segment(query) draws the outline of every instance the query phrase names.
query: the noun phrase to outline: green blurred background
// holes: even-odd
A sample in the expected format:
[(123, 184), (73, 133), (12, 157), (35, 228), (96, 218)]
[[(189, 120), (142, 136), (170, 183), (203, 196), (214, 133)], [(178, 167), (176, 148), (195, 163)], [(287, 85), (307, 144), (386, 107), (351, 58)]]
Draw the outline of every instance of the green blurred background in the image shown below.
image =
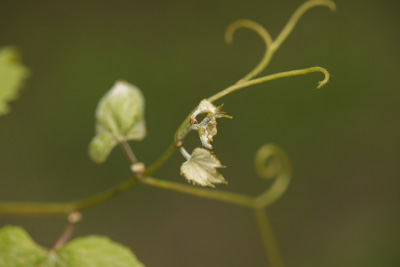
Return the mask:
[[(32, 71), (19, 100), (12, 103), (12, 113), (0, 118), (0, 201), (69, 201), (93, 195), (131, 176), (123, 153), (116, 149), (105, 164), (96, 167), (87, 157), (87, 146), (94, 133), (94, 111), (99, 98), (119, 79), (124, 79), (140, 87), (146, 98), (146, 115), (148, 134), (144, 142), (132, 142), (136, 155), (149, 165), (172, 141), (175, 129), (199, 101), (235, 82), (255, 66), (264, 52), (263, 42), (253, 33), (244, 29), (237, 33), (233, 47), (224, 44), (223, 35), (226, 28), (234, 20), (246, 18), (260, 22), (276, 37), (292, 13), (303, 1), (283, 0), (213, 1), (209, 0), (137, 1), (1, 1), (0, 22), (0, 46), (15, 45), (20, 49), (24, 62)], [(260, 145), (273, 142), (283, 148), (292, 159), (294, 175), (288, 190), (282, 198), (268, 209), (277, 240), (287, 266), (400, 266), (399, 242), (400, 102), (398, 63), (400, 58), (399, 7), (396, 1), (339, 1), (337, 13), (331, 13), (326, 7), (317, 7), (307, 13), (274, 57), (265, 74), (319, 65), (327, 68), (332, 74), (331, 82), (318, 92), (315, 88), (322, 75), (316, 74), (273, 81), (232, 94), (219, 101), (235, 120), (221, 120), (214, 142), (215, 151), (222, 163), (229, 166), (222, 172), (230, 184), (219, 189), (251, 195), (259, 194), (270, 184), (258, 178), (253, 169), (253, 157)], [(149, 266), (267, 266), (258, 229), (251, 210), (155, 188), (137, 186), (118, 198), (86, 211), (75, 235), (103, 234), (132, 248), (139, 259)], [(0, 216), (0, 225), (15, 224), (24, 226), (37, 242), (51, 247), (64, 227), (66, 218), (47, 216)], [(177, 153), (153, 176), (186, 184), (178, 171), (183, 158)], [(191, 150), (200, 143), (195, 133), (188, 137), (187, 148)]]

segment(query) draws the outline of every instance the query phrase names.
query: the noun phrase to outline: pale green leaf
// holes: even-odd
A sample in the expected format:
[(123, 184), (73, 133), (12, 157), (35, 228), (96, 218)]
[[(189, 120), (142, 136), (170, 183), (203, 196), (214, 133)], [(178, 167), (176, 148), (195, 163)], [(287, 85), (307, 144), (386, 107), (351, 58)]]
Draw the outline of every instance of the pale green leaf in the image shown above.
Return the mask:
[(111, 89), (99, 102), (96, 112), (96, 117), (98, 126), (97, 131), (107, 131), (119, 139), (126, 139), (130, 133), (129, 139), (133, 139), (140, 140), (144, 138), (145, 132), (145, 128), (141, 130), (139, 135), (134, 135), (130, 134), (137, 124), (143, 121), (144, 113), (144, 98), (140, 90), (135, 86), (123, 81), (117, 81)]
[(91, 236), (87, 237), (84, 237), (73, 240), (67, 244), (56, 253), (59, 262), (57, 266), (66, 266), (70, 267), (77, 266), (110, 267), (108, 266), (119, 267), (144, 267), (132, 253), (129, 248), (125, 247), (110, 240), (106, 237), (96, 236)]
[(98, 133), (91, 141), (89, 147), (89, 155), (92, 160), (97, 163), (101, 163), (105, 161), (112, 150), (117, 144), (117, 141), (110, 134), (104, 133)]
[(45, 249), (34, 243), (30, 236), (25, 232), (25, 230), (19, 227), (7, 226), (0, 229), (0, 266), (15, 267), (38, 266), (39, 262), (41, 262), (47, 258), (48, 253)]
[(181, 173), (189, 182), (203, 186), (207, 186), (214, 187), (214, 184), (227, 183), (223, 176), (217, 172), (216, 168), (225, 168), (221, 164), (219, 160), (207, 150), (202, 148), (196, 148), (192, 153), (187, 161), (182, 164), (181, 169)]
[(117, 143), (127, 140), (142, 140), (146, 134), (146, 126), (144, 116), (144, 98), (140, 90), (135, 86), (123, 81), (117, 81), (111, 89), (100, 100), (96, 110), (96, 135), (93, 139), (89, 147), (89, 153), (92, 160), (98, 163), (104, 162), (111, 151)]
[(0, 49), (0, 115), (8, 113), (9, 111), (8, 101), (15, 100), (18, 96), (18, 90), (21, 86), (23, 82), (27, 77), (29, 73), (28, 69), (20, 63), (19, 55), (16, 49), (12, 47), (5, 47)]
[(145, 267), (128, 248), (114, 242), (106, 237), (96, 236), (83, 237), (75, 239), (56, 251), (49, 251), (34, 243), (28, 234), (20, 227), (7, 226), (0, 230), (0, 266), (15, 267), (107, 267), (111, 266), (120, 267)]

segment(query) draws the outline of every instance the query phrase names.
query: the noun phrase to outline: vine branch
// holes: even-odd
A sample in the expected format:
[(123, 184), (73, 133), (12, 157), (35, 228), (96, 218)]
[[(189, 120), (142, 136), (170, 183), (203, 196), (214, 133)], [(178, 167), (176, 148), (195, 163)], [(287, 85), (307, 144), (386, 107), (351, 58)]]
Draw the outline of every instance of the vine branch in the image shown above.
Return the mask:
[[(69, 202), (39, 203), (0, 203), (0, 214), (78, 214), (84, 210), (113, 198), (139, 183), (152, 186), (171, 190), (204, 198), (211, 199), (251, 208), (253, 209), (261, 232), (264, 244), (271, 266), (279, 267), (283, 265), (269, 221), (264, 208), (278, 199), (287, 189), (291, 176), (291, 169), (289, 160), (284, 152), (279, 148), (273, 145), (266, 145), (260, 148), (255, 157), (255, 167), (258, 174), (263, 178), (275, 180), (271, 187), (256, 197), (216, 190), (210, 190), (149, 177), (155, 172), (166, 162), (177, 149), (181, 147), (184, 139), (190, 130), (190, 119), (192, 113), (184, 120), (176, 132), (174, 141), (156, 161), (143, 172), (137, 172), (130, 178), (113, 187), (93, 196), (80, 200)], [(235, 84), (230, 86), (208, 98), (208, 102), (213, 102), (233, 92), (250, 86), (281, 78), (307, 74), (315, 72), (320, 72), (324, 74), (324, 79), (318, 83), (317, 90), (329, 81), (329, 72), (323, 67), (314, 67), (277, 73), (254, 79), (260, 73), (266, 68), (276, 51), (290, 34), (301, 17), (306, 11), (315, 6), (328, 6), (333, 12), (336, 7), (333, 1), (327, 0), (310, 0), (298, 7), (275, 40), (264, 27), (257, 23), (249, 20), (239, 20), (231, 24), (226, 31), (225, 39), (228, 44), (232, 43), (234, 33), (241, 28), (247, 28), (256, 32), (264, 41), (266, 48), (264, 55), (257, 66)], [(76, 222), (72, 218), (53, 248), (55, 250), (62, 246), (72, 235)], [(138, 162), (128, 143), (124, 140), (120, 145), (132, 167)]]
[(256, 218), (261, 234), (265, 250), (267, 256), (267, 260), (269, 261), (271, 266), (276, 267), (284, 267), (283, 262), (275, 239), (274, 234), (267, 215), (263, 209), (259, 208), (254, 208)]
[[(134, 176), (107, 190), (92, 197), (85, 199), (72, 202), (48, 203), (0, 203), (0, 213), (17, 214), (67, 214), (76, 210), (81, 211), (110, 199), (124, 192), (138, 183), (138, 178)], [(318, 88), (319, 88), (326, 84), (329, 80), (329, 74), (326, 69), (319, 67), (313, 67), (305, 69), (296, 70), (274, 74), (252, 80), (231, 86), (212, 96), (208, 100), (211, 102), (215, 101), (228, 94), (243, 88), (280, 78), (306, 74), (314, 72), (322, 72), (325, 76), (324, 80), (320, 81)], [(177, 149), (177, 142), (173, 142), (161, 156), (147, 169), (143, 175), (143, 177), (149, 176), (164, 164)], [(260, 203), (269, 203), (268, 197), (260, 197)], [(184, 129), (188, 123), (188, 121), (184, 121), (182, 125)]]

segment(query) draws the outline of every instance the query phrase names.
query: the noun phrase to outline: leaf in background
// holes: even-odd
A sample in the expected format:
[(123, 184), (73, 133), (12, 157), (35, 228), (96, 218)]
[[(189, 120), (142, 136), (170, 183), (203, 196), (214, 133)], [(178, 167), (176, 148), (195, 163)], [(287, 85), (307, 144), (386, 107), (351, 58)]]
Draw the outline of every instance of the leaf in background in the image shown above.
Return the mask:
[(195, 148), (190, 157), (187, 161), (182, 164), (181, 169), (181, 174), (185, 176), (186, 179), (194, 184), (198, 184), (202, 186), (206, 186), (215, 187), (214, 184), (227, 183), (223, 176), (217, 172), (216, 168), (225, 168), (221, 164), (219, 160), (207, 150), (202, 148)]
[(146, 127), (144, 117), (144, 98), (140, 90), (135, 86), (123, 81), (117, 81), (111, 89), (99, 102), (96, 111), (96, 136), (93, 138), (89, 147), (89, 154), (93, 161), (100, 163), (104, 162), (111, 151), (117, 144), (119, 142), (126, 140), (142, 140), (146, 134)]
[(33, 242), (29, 235), (21, 227), (7, 226), (0, 229), (0, 266), (15, 267), (107, 267), (111, 266), (120, 267), (144, 267), (130, 250), (130, 249), (112, 241), (106, 237), (94, 236), (83, 237), (75, 239), (68, 243), (63, 247), (56, 251), (48, 251)]
[(20, 63), (19, 55), (16, 49), (12, 47), (5, 47), (0, 49), (0, 116), (9, 112), (9, 107), (7, 102), (14, 100), (18, 97), (18, 90), (21, 86), (24, 80), (28, 77), (29, 71), (27, 68)]
[(120, 267), (144, 267), (133, 254), (130, 249), (112, 241), (106, 237), (96, 236), (90, 236), (74, 239), (63, 247), (56, 253), (59, 264), (56, 266), (80, 266), (84, 267), (86, 266), (107, 267), (111, 266)]
[(41, 266), (37, 264), (44, 260), (48, 257), (48, 253), (45, 249), (34, 243), (34, 242), (24, 229), (17, 227), (10, 226), (6, 226), (0, 229), (0, 266), (16, 267), (35, 266)]

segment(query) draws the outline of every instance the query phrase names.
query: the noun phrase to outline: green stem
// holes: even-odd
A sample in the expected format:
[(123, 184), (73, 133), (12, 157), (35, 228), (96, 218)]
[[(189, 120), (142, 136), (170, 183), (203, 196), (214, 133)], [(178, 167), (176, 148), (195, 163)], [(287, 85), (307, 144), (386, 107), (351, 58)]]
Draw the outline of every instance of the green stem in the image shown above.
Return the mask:
[(39, 203), (0, 203), (0, 214), (36, 214), (40, 215), (61, 214), (68, 214), (75, 211), (81, 211), (106, 201), (124, 192), (137, 183), (138, 181), (136, 177), (132, 177), (124, 181), (116, 186), (94, 196), (84, 199), (76, 201), (71, 202)]
[(137, 159), (132, 150), (130, 146), (126, 140), (125, 140), (121, 142), (120, 141), (120, 145), (130, 164), (132, 165), (136, 163), (137, 163)]
[(232, 193), (216, 190), (209, 190), (196, 187), (190, 185), (186, 185), (157, 179), (150, 177), (145, 177), (139, 180), (141, 183), (152, 186), (171, 190), (204, 198), (211, 199), (234, 204), (247, 207), (254, 207), (255, 203), (254, 198), (246, 196), (240, 194)]
[(147, 176), (152, 174), (162, 166), (171, 156), (176, 150), (177, 148), (177, 146), (176, 142), (174, 142), (170, 144), (170, 145), (160, 157), (151, 165), (150, 165), (144, 173), (143, 176)]
[(270, 223), (265, 211), (263, 209), (259, 208), (254, 208), (254, 210), (259, 228), (261, 233), (264, 246), (267, 257), (271, 267), (282, 267), (284, 266), (279, 251)]
[(157, 179), (150, 177), (145, 177), (139, 180), (141, 183), (152, 186), (170, 190), (204, 198), (235, 204), (240, 206), (249, 207), (254, 210), (261, 234), (268, 259), (272, 267), (283, 267), (283, 264), (268, 218), (262, 207), (258, 207), (257, 198), (255, 198), (239, 194), (215, 190), (208, 190), (187, 185)]
[(74, 223), (69, 222), (65, 228), (63, 232), (54, 245), (50, 251), (53, 252), (57, 251), (59, 249), (70, 239), (73, 234), (74, 233), (76, 224)]
[[(111, 188), (94, 196), (87, 198), (71, 202), (36, 203), (17, 203), (10, 202), (2, 203), (0, 201), (0, 214), (35, 214), (39, 215), (62, 214), (68, 214), (74, 211), (81, 211), (106, 201), (119, 195), (138, 183), (138, 178), (134, 176)], [(154, 162), (146, 171), (144, 175), (150, 175), (156, 171), (173, 153), (177, 148), (174, 142), (172, 143), (159, 159)], [(128, 143), (126, 148), (122, 143), (121, 146), (127, 155), (130, 149)], [(128, 157), (131, 163), (133, 159)]]

